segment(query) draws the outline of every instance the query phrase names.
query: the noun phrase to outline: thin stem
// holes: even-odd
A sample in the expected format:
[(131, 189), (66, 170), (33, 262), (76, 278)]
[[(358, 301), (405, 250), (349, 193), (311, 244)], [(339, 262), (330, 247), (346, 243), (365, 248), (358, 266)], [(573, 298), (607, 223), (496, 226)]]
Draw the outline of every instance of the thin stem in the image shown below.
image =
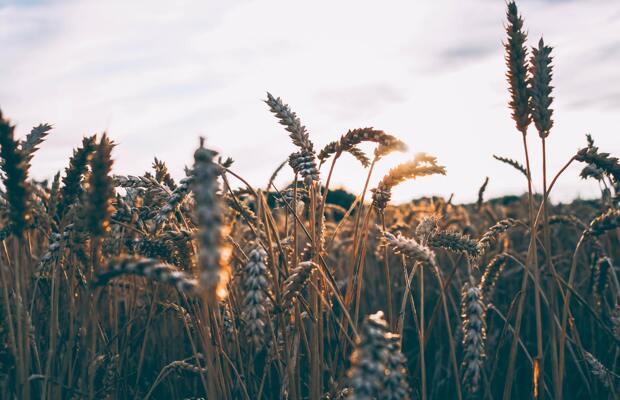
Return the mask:
[(559, 370), (558, 374), (559, 382), (559, 395), (561, 396), (563, 388), (562, 386), (563, 382), (565, 355), (565, 346), (568, 316), (569, 312), (571, 294), (574, 289), (573, 287), (576, 270), (578, 253), (586, 238), (584, 235), (581, 235), (573, 254), (567, 287), (568, 289), (566, 293), (562, 314), (562, 322), (560, 334), (559, 353)]
[[(520, 336), (520, 332), (528, 281), (526, 271), (523, 276), (519, 296), (515, 326), (515, 332), (511, 347), (507, 374), (506, 375), (503, 397), (504, 400), (510, 400), (511, 396), (512, 384), (515, 378), (514, 375), (516, 364), (517, 347)], [(527, 270), (533, 269), (535, 274), (537, 269), (537, 256), (536, 227), (533, 215), (533, 193), (529, 155), (526, 137), (526, 133), (522, 132), (523, 147), (526, 159), (526, 167), (528, 178), (528, 201), (530, 225), (530, 240), (526, 262)], [(539, 294), (540, 286), (538, 280), (535, 280), (535, 300), (537, 331), (538, 334), (538, 326), (541, 325), (540, 316), (540, 299)], [(542, 339), (537, 333), (537, 345)]]
[(425, 347), (425, 328), (424, 309), (425, 305), (424, 298), (424, 266), (421, 266), (419, 273), (419, 283), (420, 289), (419, 300), (420, 304), (419, 311), (419, 317), (420, 321), (419, 324), (420, 328), (419, 341), (419, 346), (420, 356), (419, 354), (421, 372), (422, 396), (422, 400), (426, 400), (427, 396), (426, 379)]
[[(386, 245), (384, 248), (384, 264), (383, 262), (384, 269), (384, 273), (386, 282), (387, 298), (387, 312), (388, 324), (391, 330), (394, 328), (394, 324), (395, 322), (393, 318), (392, 290), (388, 257), (388, 249)], [(379, 215), (381, 216), (382, 227), (383, 231), (386, 231), (385, 216), (383, 212)]]

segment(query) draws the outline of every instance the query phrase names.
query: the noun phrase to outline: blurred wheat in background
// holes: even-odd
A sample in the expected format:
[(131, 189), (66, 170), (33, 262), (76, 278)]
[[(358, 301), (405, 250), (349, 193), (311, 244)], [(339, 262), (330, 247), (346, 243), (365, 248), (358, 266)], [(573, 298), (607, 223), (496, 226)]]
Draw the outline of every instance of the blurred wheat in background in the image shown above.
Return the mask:
[[(375, 166), (389, 153), (409, 151), (396, 136), (372, 127), (352, 129), (319, 150), (299, 116), (280, 98), (267, 93), (265, 103), (297, 148), (261, 188), (248, 183), (231, 159), (217, 153), (201, 138), (185, 178), (175, 182), (163, 161), (155, 159), (150, 171), (140, 176), (111, 175), (115, 145), (107, 133), (85, 137), (69, 159), (67, 168), (50, 182), (29, 178), (30, 162), (54, 126), (36, 125), (23, 140), (15, 136), (15, 126), (0, 112), (0, 152), (3, 188), (0, 192), (0, 399), (156, 399), (182, 398), (233, 399), (549, 399), (618, 398), (620, 356), (620, 287), (617, 264), (620, 259), (620, 162), (596, 146), (593, 137), (558, 171), (547, 170), (547, 136), (562, 134), (553, 130), (553, 49), (541, 39), (531, 46), (515, 2), (507, 3), (505, 50), (509, 105), (524, 152), (494, 158), (512, 168), (527, 191), (523, 196), (484, 199), (489, 178), (484, 179), (475, 204), (453, 204), (451, 198), (421, 198), (402, 205), (392, 204), (392, 188), (406, 181), (449, 174), (438, 155), (415, 153), (410, 161), (393, 167), (373, 188), (369, 184)], [(571, 164), (583, 163), (581, 178), (598, 181), (602, 193), (598, 199), (553, 205), (548, 199), (557, 180)], [(368, 173), (363, 192), (354, 195), (329, 187), (338, 159), (352, 155)], [(289, 173), (292, 183), (277, 188), (276, 175)], [(541, 151), (541, 166), (530, 163), (530, 153)], [(542, 182), (532, 182), (532, 170), (541, 170)], [(360, 145), (374, 145), (374, 153), (368, 155)]]

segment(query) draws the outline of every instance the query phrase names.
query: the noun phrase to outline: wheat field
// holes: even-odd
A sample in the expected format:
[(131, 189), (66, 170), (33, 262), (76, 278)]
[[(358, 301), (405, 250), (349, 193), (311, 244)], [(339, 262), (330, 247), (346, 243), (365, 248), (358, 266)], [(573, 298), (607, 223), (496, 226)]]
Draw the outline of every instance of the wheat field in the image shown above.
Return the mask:
[[(441, 154), (413, 153), (409, 162), (394, 166), (375, 188), (369, 186), (374, 167), (392, 152), (409, 152), (406, 142), (377, 128), (354, 128), (319, 149), (296, 113), (280, 98), (267, 93), (265, 105), (297, 148), (260, 187), (246, 181), (232, 159), (211, 149), (205, 139), (198, 139), (193, 163), (182, 180), (174, 180), (164, 162), (156, 158), (148, 172), (140, 176), (112, 174), (115, 143), (107, 133), (84, 137), (69, 159), (66, 169), (47, 182), (29, 177), (30, 162), (54, 127), (46, 123), (33, 128), (22, 141), (8, 118), (0, 113), (0, 150), (2, 186), (0, 200), (0, 399), (17, 399), (617, 399), (620, 380), (620, 287), (617, 264), (620, 260), (620, 163), (589, 136), (560, 171), (546, 171), (546, 138), (553, 133), (553, 49), (542, 40), (530, 42), (515, 2), (508, 2), (505, 21), (506, 97), (516, 130), (523, 140), (522, 153), (496, 157), (499, 168), (511, 168), (526, 194), (485, 199), (486, 179), (480, 188), (476, 204), (453, 204), (452, 199), (425, 197), (401, 205), (391, 202), (392, 188), (410, 179), (432, 179), (450, 172), (441, 164)], [(599, 182), (600, 198), (553, 205), (548, 196), (569, 166), (581, 163), (581, 178)], [(353, 156), (368, 173), (363, 192), (354, 194), (329, 186), (339, 158)], [(543, 166), (530, 165), (530, 153), (541, 152)], [(278, 188), (276, 177), (288, 176), (290, 184)], [(532, 182), (532, 170), (541, 171), (542, 182)]]

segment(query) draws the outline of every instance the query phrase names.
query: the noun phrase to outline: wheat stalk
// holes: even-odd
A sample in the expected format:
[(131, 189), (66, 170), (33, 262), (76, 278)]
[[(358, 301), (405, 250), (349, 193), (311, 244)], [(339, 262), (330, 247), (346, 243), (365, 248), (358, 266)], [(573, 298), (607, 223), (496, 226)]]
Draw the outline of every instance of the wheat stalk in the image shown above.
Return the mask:
[(516, 124), (517, 128), (524, 136), (531, 121), (529, 107), (529, 98), (530, 96), (527, 84), (528, 80), (527, 55), (527, 50), (525, 46), (527, 35), (523, 30), (523, 19), (519, 16), (517, 7), (514, 1), (510, 1), (507, 6), (507, 14), (508, 24), (506, 28), (508, 39), (504, 45), (506, 53), (506, 63), (508, 68), (507, 77), (509, 84), (509, 91), (511, 98), (509, 105), (512, 111), (512, 117)]
[(201, 138), (200, 147), (194, 154), (194, 165), (193, 170), (194, 174), (193, 189), (196, 205), (196, 210), (198, 222), (198, 230), (197, 239), (199, 247), (198, 254), (198, 262), (200, 269), (200, 281), (202, 286), (211, 302), (213, 302), (216, 295), (222, 297), (226, 292), (225, 286), (228, 280), (228, 270), (221, 257), (220, 249), (222, 245), (221, 231), (223, 222), (221, 213), (219, 200), (216, 194), (218, 187), (217, 179), (218, 169), (213, 160), (216, 153), (204, 147), (204, 140)]
[(485, 318), (486, 310), (486, 306), (483, 300), (481, 289), (471, 281), (463, 286), (461, 300), (461, 315), (463, 319), (463, 362), (462, 366), (463, 376), (463, 384), (470, 394), (474, 394), (478, 392), (480, 388), (482, 377), (483, 364), (485, 356), (486, 326)]
[(258, 348), (263, 344), (265, 337), (265, 327), (268, 309), (270, 301), (268, 292), (267, 269), (264, 260), (266, 256), (266, 252), (260, 248), (256, 248), (251, 251), (249, 255), (249, 260), (244, 269), (243, 283), (242, 285), (244, 293), (241, 317), (245, 324), (246, 333)]
[(413, 160), (399, 165), (388, 172), (381, 180), (376, 188), (372, 190), (373, 194), (373, 205), (379, 210), (384, 210), (391, 199), (391, 191), (393, 187), (407, 180), (430, 175), (438, 174), (445, 175), (446, 173), (445, 167), (438, 165), (436, 158), (425, 153), (417, 153)]
[(6, 197), (9, 207), (9, 217), (11, 224), (11, 228), (16, 235), (21, 236), (23, 232), (26, 228), (31, 218), (29, 203), (31, 189), (27, 181), (28, 175), (28, 156), (18, 147), (18, 143), (14, 138), (14, 134), (15, 126), (11, 125), (10, 121), (4, 119), (0, 110), (0, 157), (2, 161), (1, 167), (4, 173), (3, 182), (5, 186), (6, 193)]
[(111, 279), (125, 275), (134, 275), (141, 276), (159, 283), (170, 285), (174, 287), (181, 292), (189, 294), (194, 294), (198, 293), (199, 286), (197, 281), (175, 267), (153, 259), (126, 257), (118, 260), (113, 260), (109, 262), (107, 271), (99, 273), (94, 280), (93, 285), (94, 287), (106, 285)]

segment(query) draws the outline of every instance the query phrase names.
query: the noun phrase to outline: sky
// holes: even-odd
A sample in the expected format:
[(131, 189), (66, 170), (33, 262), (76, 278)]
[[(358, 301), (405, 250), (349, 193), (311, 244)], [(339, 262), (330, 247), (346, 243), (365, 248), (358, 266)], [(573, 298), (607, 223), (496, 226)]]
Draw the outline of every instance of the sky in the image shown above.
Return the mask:
[[(54, 130), (33, 159), (32, 174), (39, 180), (65, 168), (73, 148), (79, 145), (82, 136), (106, 131), (118, 144), (113, 153), (116, 173), (138, 175), (149, 169), (154, 156), (167, 162), (174, 175), (181, 178), (202, 135), (209, 146), (236, 160), (232, 169), (256, 186), (264, 187), (275, 168), (296, 148), (263, 102), (267, 91), (283, 98), (300, 117), (318, 150), (352, 128), (371, 126), (397, 136), (410, 145), (407, 153), (390, 155), (379, 162), (371, 182), (371, 187), (392, 167), (421, 151), (435, 155), (447, 169), (447, 176), (424, 177), (395, 188), (393, 200), (403, 202), (419, 196), (453, 194), (456, 202), (474, 201), (484, 178), (489, 177), (487, 197), (523, 193), (526, 182), (515, 170), (492, 159), (493, 154), (524, 160), (521, 138), (510, 117), (503, 51), (505, 0), (345, 1), (76, 1), (0, 1), (0, 110), (16, 124), (18, 136), (24, 137), (34, 125), (45, 121), (54, 125)], [(591, 133), (602, 151), (620, 154), (620, 0), (522, 0), (517, 2), (533, 47), (541, 36), (554, 48), (555, 125), (547, 142), (549, 175), (553, 175), (585, 142), (585, 133)], [(580, 166), (574, 166), (559, 179), (552, 195), (554, 202), (599, 195), (598, 184), (578, 179)], [(338, 161), (332, 182), (358, 193), (363, 186), (366, 172), (351, 156), (345, 155)], [(532, 127), (528, 136), (536, 189), (541, 190), (540, 139)], [(292, 171), (287, 168), (276, 182), (281, 187), (291, 179)]]

